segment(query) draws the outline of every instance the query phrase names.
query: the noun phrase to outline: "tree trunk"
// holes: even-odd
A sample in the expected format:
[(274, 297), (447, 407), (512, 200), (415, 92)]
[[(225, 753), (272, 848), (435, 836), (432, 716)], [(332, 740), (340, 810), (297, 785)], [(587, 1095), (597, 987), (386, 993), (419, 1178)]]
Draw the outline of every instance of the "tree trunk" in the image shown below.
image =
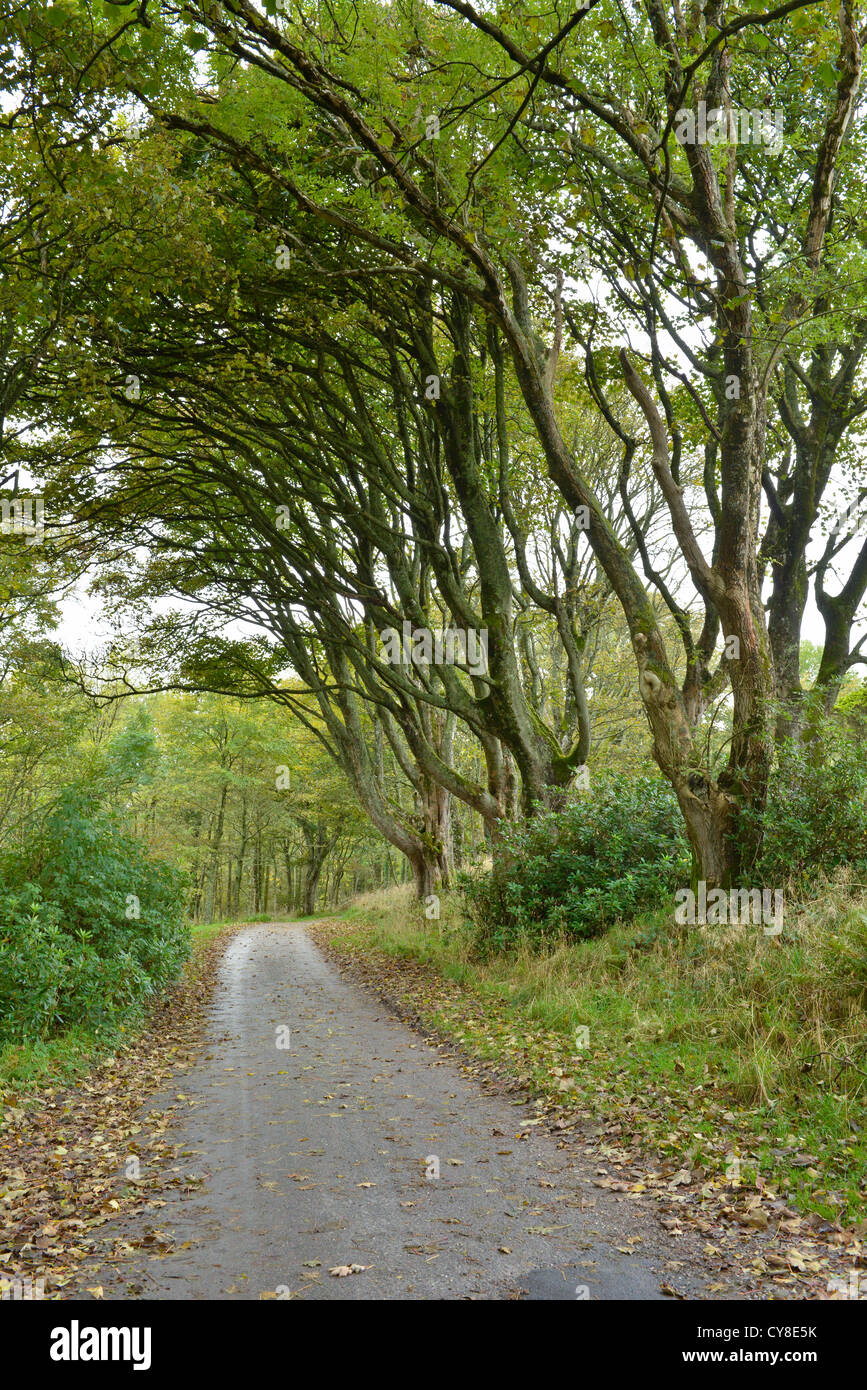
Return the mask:
[(215, 920), (215, 912), (219, 866), (219, 857), (222, 840), (225, 818), (225, 809), (228, 791), (228, 783), (224, 783), (222, 787), (214, 832), (210, 846), (211, 862), (207, 897), (205, 904), (205, 920), (210, 921)]
[(303, 901), (303, 912), (305, 916), (311, 915), (315, 912), (317, 895), (322, 866), (322, 862), (309, 864), (305, 875)]
[(249, 839), (248, 832), (248, 818), (246, 797), (242, 797), (240, 838), (235, 879), (233, 909), (234, 916), (238, 918), (241, 914), (240, 908), (244, 866)]

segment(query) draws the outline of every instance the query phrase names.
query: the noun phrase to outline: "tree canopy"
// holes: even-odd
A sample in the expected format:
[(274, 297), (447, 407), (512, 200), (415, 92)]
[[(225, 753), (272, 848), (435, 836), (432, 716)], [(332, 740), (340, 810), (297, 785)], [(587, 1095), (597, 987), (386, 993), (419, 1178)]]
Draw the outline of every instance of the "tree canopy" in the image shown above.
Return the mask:
[[(493, 843), (503, 819), (557, 804), (605, 746), (606, 652), (632, 653), (623, 729), (643, 710), (653, 757), (675, 792), (699, 874), (712, 884), (737, 879), (761, 848), (741, 831), (760, 825), (778, 741), (811, 738), (864, 658), (867, 563), (860, 422), (865, 409), (862, 26), (853, 4), (590, 3), (568, 10), (430, 0), (339, 4), (68, 0), (17, 8), (5, 22), (9, 43), (3, 274), (6, 458), (33, 470), (51, 506), (51, 563), (99, 567), (102, 592), (138, 622), (114, 651), (110, 682), (269, 699), (292, 711), (344, 773), (377, 829), (411, 860), (422, 893), (449, 873), (448, 816), (453, 798), (480, 816)], [(390, 633), (464, 634), (456, 661), (390, 655)], [(825, 628), (821, 655), (805, 687), (799, 649), (811, 599)], [(382, 754), (385, 747), (414, 793), (415, 811), (397, 807)], [(485, 634), (484, 662), (468, 660), (467, 634)]]

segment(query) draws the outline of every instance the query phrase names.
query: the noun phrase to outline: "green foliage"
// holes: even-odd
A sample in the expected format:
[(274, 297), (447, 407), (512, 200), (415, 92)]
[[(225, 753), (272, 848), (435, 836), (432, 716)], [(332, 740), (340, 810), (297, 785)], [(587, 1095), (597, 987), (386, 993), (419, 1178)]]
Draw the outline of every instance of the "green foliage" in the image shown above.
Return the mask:
[(179, 871), (148, 858), (141, 844), (123, 833), (113, 818), (79, 791), (67, 791), (44, 825), (29, 861), (8, 854), (0, 867), (0, 1040), (32, 1040), (48, 1037), (71, 1025), (84, 1024), (95, 1032), (113, 1030), (176, 976), (189, 950), (189, 934), (183, 922), (184, 883)]
[(475, 945), (483, 950), (510, 948), (526, 942), (538, 947), (559, 937), (575, 940), (599, 934), (613, 923), (661, 905), (689, 875), (689, 852), (674, 794), (660, 779), (649, 777), (612, 778), (558, 812), (547, 812), (507, 829), (492, 872), (482, 879), (461, 878), (461, 887), (468, 914), (475, 928)]
[(826, 720), (810, 742), (787, 741), (781, 746), (772, 776), (764, 813), (743, 812), (740, 829), (749, 836), (762, 829), (762, 845), (758, 861), (750, 872), (751, 883), (782, 884), (792, 880), (805, 884), (843, 863), (867, 867), (867, 744), (850, 736), (836, 721)]
[(867, 712), (867, 679), (860, 682), (852, 682), (847, 688), (845, 685), (835, 705), (835, 710), (847, 716), (858, 718), (863, 718)]
[(867, 910), (854, 904), (847, 910), (842, 910), (835, 923), (832, 931), (826, 932), (821, 942), (823, 965), (828, 975), (839, 988), (841, 996), (845, 998), (855, 996), (863, 1000), (867, 992)]

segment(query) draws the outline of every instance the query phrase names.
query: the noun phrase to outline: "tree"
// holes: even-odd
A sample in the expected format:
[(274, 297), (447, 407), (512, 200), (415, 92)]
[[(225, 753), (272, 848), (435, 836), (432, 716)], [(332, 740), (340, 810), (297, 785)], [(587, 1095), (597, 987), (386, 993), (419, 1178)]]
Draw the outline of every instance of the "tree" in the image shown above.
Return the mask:
[[(840, 267), (835, 312), (847, 314), (860, 253), (856, 237), (836, 234), (834, 213), (857, 171), (854, 115), (860, 86), (860, 42), (850, 6), (843, 4), (836, 39), (822, 23), (822, 6), (799, 0), (768, 12), (714, 6), (687, 14), (650, 0), (607, 20), (597, 2), (561, 21), (540, 18), (521, 5), (503, 20), (460, 1), (354, 6), (351, 34), (341, 12), (228, 0), (220, 5), (163, 3), (140, 26), (166, 44), (166, 74), (140, 49), (109, 41), (114, 75), (184, 147), (184, 157), (205, 182), (227, 160), (247, 193), (237, 201), (254, 256), (271, 237), (270, 264), (298, 251), (298, 305), (310, 280), (317, 305), (340, 320), (339, 334), (309, 318), (307, 374), (323, 341), (340, 342), (344, 362), (364, 314), (415, 361), (408, 380), (443, 377), (434, 370), (447, 344), (452, 377), (431, 414), (489, 598), (496, 667), (488, 726), (520, 765), (524, 797), (568, 777), (570, 757), (534, 720), (508, 638), (507, 579), (480, 492), (472, 441), (479, 346), (505, 354), (502, 398), (517, 390), (549, 473), (572, 515), (586, 513), (588, 541), (627, 623), (655, 758), (677, 793), (701, 878), (728, 884), (756, 852), (735, 833), (740, 814), (759, 825), (772, 754), (774, 699), (792, 683), (778, 681), (773, 654), (789, 649), (798, 606), (784, 615), (785, 572), (799, 574), (817, 508), (797, 509), (783, 458), (768, 447), (770, 383), (782, 383), (775, 400), (794, 419), (791, 388), (803, 353), (840, 335), (833, 314), (824, 339), (808, 328)], [(582, 347), (588, 395), (623, 450), (617, 476), (623, 533), (582, 465), (567, 429), (565, 336)], [(629, 503), (628, 487), (643, 446), (670, 518), (682, 573), (670, 584)], [(863, 588), (859, 560), (833, 602), (824, 586), (834, 546), (815, 573), (830, 629), (824, 683), (859, 653), (849, 640)], [(806, 121), (797, 141), (779, 144), (775, 121), (747, 106), (773, 45), (781, 95)], [(732, 733), (727, 768), (710, 767), (700, 729), (706, 707), (727, 679), (732, 687)], [(183, 90), (176, 44), (182, 32), (208, 70), (210, 88)], [(208, 220), (206, 276), (239, 259), (220, 255), (219, 223), (232, 220), (218, 200)], [(798, 490), (812, 494), (842, 435), (835, 424), (822, 458), (801, 470)], [(767, 563), (779, 569), (773, 639), (765, 621), (761, 585)], [(341, 642), (339, 687), (359, 678), (359, 639)], [(835, 55), (840, 79), (804, 100), (817, 57), (828, 64)], [(849, 345), (826, 352), (844, 359), (855, 392), (858, 328)], [(235, 270), (222, 284), (226, 315), (242, 307)], [(856, 421), (861, 399), (841, 380), (843, 419)], [(450, 576), (430, 558), (440, 597), (451, 607)], [(216, 350), (213, 336), (191, 344), (194, 368)], [(174, 415), (162, 451), (193, 431)], [(803, 207), (792, 208), (786, 182), (810, 186)], [(644, 446), (623, 401), (627, 391), (640, 414)], [(358, 749), (347, 750), (360, 780), (372, 786)], [(772, 516), (762, 544), (763, 489)], [(654, 594), (669, 608), (673, 630), (663, 621)], [(146, 343), (159, 376), (159, 343)], [(677, 593), (684, 572), (693, 592)], [(299, 396), (309, 406), (315, 380)]]
[[(699, 101), (724, 114), (723, 141), (737, 97), (752, 90), (761, 61), (761, 41), (800, 4), (766, 12), (668, 14), (656, 1), (629, 11), (631, 66), (606, 69), (580, 34), (596, 22), (593, 5), (557, 28), (519, 13), (510, 31), (461, 0), (392, 10), (384, 55), (371, 52), (375, 7), (363, 10), (352, 41), (329, 19), (311, 40), (301, 4), (279, 18), (264, 17), (245, 0), (230, 0), (219, 9), (194, 11), (215, 48), (259, 69), (285, 112), (309, 111), (306, 135), (322, 132), (320, 163), (311, 179), (309, 150), (223, 119), (232, 108), (230, 84), (208, 115), (151, 102), (167, 128), (194, 132), (226, 151), (250, 178), (269, 180), (324, 226), (340, 226), (349, 265), (376, 252), (383, 268), (456, 289), (491, 318), (507, 344), (516, 378), (554, 480), (571, 506), (589, 509), (589, 539), (627, 618), (657, 762), (676, 790), (702, 878), (726, 884), (739, 869), (736, 816), (763, 805), (772, 751), (773, 659), (761, 598), (758, 553), (762, 479), (767, 470), (767, 381), (783, 351), (758, 339), (748, 249), (756, 239), (748, 170), (767, 150), (674, 139), (682, 111), (700, 119)], [(681, 612), (679, 626), (688, 663), (683, 689), (640, 576), (617, 540), (562, 431), (554, 390), (565, 294), (544, 272), (568, 261), (585, 237), (573, 233), (563, 256), (549, 252), (551, 225), (539, 226), (538, 198), (543, 191), (580, 225), (581, 204), (595, 193), (594, 265), (650, 342), (649, 365), (661, 410), (626, 349), (619, 351), (619, 373), (644, 415), (654, 469), (685, 564), (705, 612), (698, 640)], [(811, 256), (823, 243), (860, 79), (860, 47), (850, 6), (840, 10), (839, 82), (819, 129), (799, 145), (798, 159), (813, 166), (812, 193), (804, 214)], [(695, 731), (719, 629), (732, 654), (725, 665), (732, 685), (733, 723), (729, 767), (717, 778), (705, 765)], [(682, 441), (697, 411), (706, 433), (704, 488), (714, 530), (713, 554), (705, 558), (686, 502), (680, 474)], [(445, 152), (429, 155), (407, 109), (413, 87), (442, 127), (463, 122)], [(606, 401), (601, 369), (611, 353), (596, 349), (575, 305), (571, 316), (587, 349), (590, 387), (615, 432), (619, 424)], [(526, 181), (531, 153), (547, 173), (525, 196), (523, 224), (508, 226), (518, 170)], [(767, 309), (797, 321), (805, 311), (802, 293), (781, 276)], [(341, 199), (328, 176), (354, 151), (357, 196)], [(676, 320), (677, 303), (708, 329), (708, 346), (696, 353)], [(675, 349), (712, 388), (712, 416), (673, 359)], [(479, 68), (493, 75), (488, 89), (466, 104), (462, 79)], [(540, 306), (554, 294), (554, 328), (547, 348), (537, 325)], [(529, 53), (513, 35), (536, 29), (540, 47)], [(793, 30), (815, 34), (817, 21), (807, 15), (789, 20)], [(695, 255), (712, 269), (707, 287), (696, 285)], [(615, 269), (626, 254), (633, 277), (626, 291)], [(683, 388), (675, 398), (665, 376), (677, 375)], [(636, 445), (620, 427), (628, 463)], [(802, 78), (793, 52), (791, 86)], [(447, 69), (436, 60), (448, 45)]]

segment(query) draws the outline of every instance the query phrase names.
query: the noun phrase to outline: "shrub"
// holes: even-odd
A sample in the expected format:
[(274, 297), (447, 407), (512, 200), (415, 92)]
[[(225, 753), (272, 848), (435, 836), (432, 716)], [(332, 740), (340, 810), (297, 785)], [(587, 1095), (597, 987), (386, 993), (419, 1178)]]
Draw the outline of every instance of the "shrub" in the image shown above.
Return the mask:
[(613, 778), (595, 786), (592, 794), (577, 798), (561, 811), (544, 813), (505, 829), (492, 872), (479, 880), (461, 876), (459, 880), (476, 947), (484, 950), (509, 948), (524, 942), (537, 946), (558, 937), (575, 940), (598, 934), (619, 919), (628, 919), (666, 903), (676, 887), (689, 879), (690, 854), (680, 813), (672, 790), (658, 778)]
[(851, 738), (836, 720), (824, 721), (816, 742), (799, 743), (789, 740), (781, 746), (772, 775), (764, 813), (743, 813), (742, 830), (751, 835), (759, 825), (762, 835), (761, 853), (750, 872), (751, 881), (780, 884), (792, 881), (802, 885), (844, 863), (867, 868), (867, 743)]
[[(27, 863), (9, 857), (0, 868), (0, 1040), (31, 1040), (47, 1037), (74, 1023), (109, 1031), (176, 976), (189, 950), (189, 935), (183, 920), (184, 885), (182, 875), (168, 865), (150, 860), (141, 844), (123, 833), (109, 814), (92, 807), (83, 796), (68, 793), (48, 820)], [(137, 908), (140, 916), (126, 916)]]

